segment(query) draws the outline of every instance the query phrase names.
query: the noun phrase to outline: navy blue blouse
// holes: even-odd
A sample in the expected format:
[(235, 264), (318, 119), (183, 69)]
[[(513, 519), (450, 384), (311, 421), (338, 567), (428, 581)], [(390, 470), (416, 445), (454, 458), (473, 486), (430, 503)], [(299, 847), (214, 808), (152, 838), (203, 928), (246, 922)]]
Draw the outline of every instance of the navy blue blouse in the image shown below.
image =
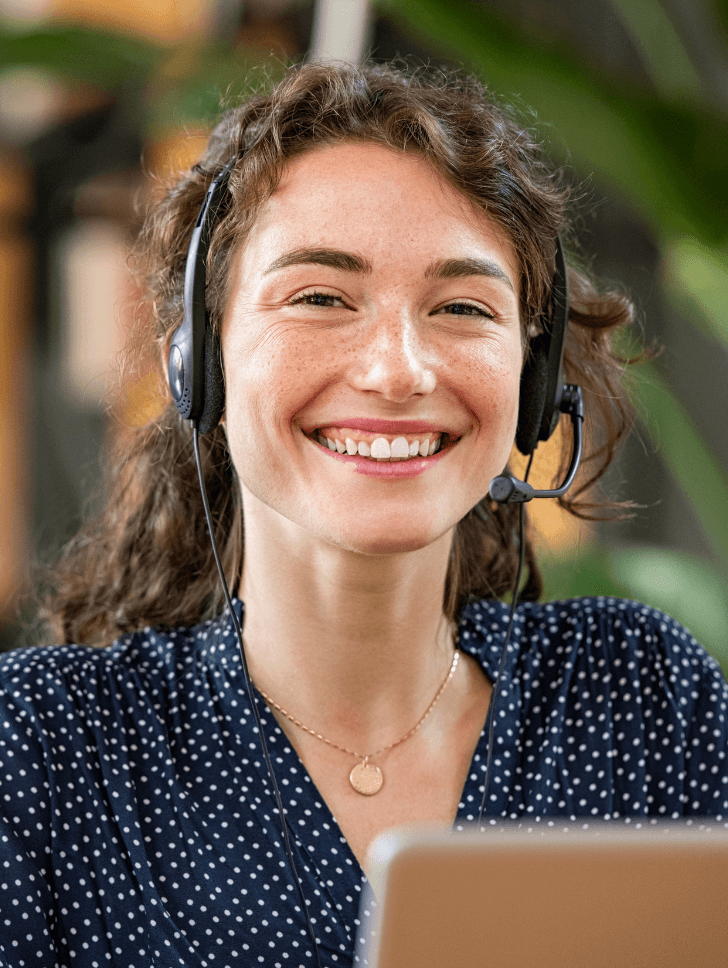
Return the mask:
[[(27, 649), (0, 658), (0, 965), (146, 968), (252, 966), (296, 968), (315, 964), (282, 842), (278, 819), (249, 706), (232, 619), (227, 614), (193, 629), (135, 632), (104, 651), (75, 646)], [(651, 608), (609, 598), (519, 605), (497, 710), (488, 815), (502, 817), (728, 816), (728, 687), (718, 666), (677, 623)], [(354, 963), (363, 873), (323, 799), (261, 698), (261, 712), (290, 826), (299, 872), (325, 968)], [(490, 679), (495, 680), (507, 619), (506, 605), (488, 601), (468, 605), (459, 626), (459, 646), (479, 660)], [(484, 729), (462, 794), (456, 825), (478, 816), (488, 740)]]

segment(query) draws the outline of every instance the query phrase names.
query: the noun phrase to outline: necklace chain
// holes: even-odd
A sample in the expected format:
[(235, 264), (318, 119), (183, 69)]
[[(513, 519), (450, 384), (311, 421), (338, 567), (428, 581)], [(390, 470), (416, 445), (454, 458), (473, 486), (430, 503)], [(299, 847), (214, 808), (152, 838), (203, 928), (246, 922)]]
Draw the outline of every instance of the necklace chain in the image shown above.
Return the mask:
[(431, 713), (453, 676), (458, 665), (460, 653), (458, 649), (455, 649), (452, 663), (447, 675), (424, 714), (414, 727), (398, 740), (370, 754), (364, 754), (354, 751), (335, 743), (304, 724), (294, 717), (271, 698), (257, 684), (256, 687), (267, 703), (273, 707), (295, 725), (306, 732), (330, 746), (340, 751), (356, 757), (366, 763), (372, 758), (389, 751), (404, 742), (420, 729)]

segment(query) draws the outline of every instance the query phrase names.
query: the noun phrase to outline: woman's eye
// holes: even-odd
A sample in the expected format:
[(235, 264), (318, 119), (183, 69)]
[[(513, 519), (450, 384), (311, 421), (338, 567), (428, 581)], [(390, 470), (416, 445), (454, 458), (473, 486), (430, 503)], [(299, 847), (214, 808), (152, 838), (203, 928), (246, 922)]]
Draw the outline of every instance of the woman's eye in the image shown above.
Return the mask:
[(448, 313), (454, 315), (478, 316), (491, 319), (495, 318), (494, 314), (486, 310), (482, 307), (467, 303), (457, 302), (447, 304), (435, 312), (440, 313)]
[(319, 307), (339, 307), (344, 305), (343, 300), (338, 296), (328, 293), (314, 291), (300, 294), (289, 301), (291, 305), (304, 304)]

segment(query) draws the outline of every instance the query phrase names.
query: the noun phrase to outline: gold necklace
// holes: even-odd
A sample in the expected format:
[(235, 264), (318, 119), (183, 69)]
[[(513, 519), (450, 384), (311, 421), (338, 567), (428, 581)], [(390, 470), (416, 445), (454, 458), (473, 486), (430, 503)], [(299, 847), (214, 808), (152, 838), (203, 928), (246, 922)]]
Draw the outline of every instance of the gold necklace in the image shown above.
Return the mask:
[(353, 767), (349, 775), (350, 784), (357, 793), (368, 796), (378, 793), (385, 781), (380, 767), (370, 763), (370, 759), (381, 754), (389, 751), (404, 742), (420, 729), (431, 713), (454, 674), (458, 664), (460, 653), (456, 648), (449, 672), (424, 714), (414, 727), (394, 743), (366, 755), (351, 750), (335, 743), (305, 725), (294, 717), (268, 696), (260, 687), (256, 687), (267, 703), (278, 711), (296, 726), (335, 749), (356, 757), (360, 762)]

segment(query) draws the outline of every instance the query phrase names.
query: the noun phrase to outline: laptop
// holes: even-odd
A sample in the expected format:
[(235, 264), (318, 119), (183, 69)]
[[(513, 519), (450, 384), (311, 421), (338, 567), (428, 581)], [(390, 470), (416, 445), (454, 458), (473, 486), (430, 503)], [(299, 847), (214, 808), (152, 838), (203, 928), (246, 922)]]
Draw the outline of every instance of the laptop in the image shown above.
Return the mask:
[(503, 823), (456, 831), (413, 828), (393, 831), (377, 838), (370, 851), (370, 885), (362, 900), (357, 950), (361, 964), (374, 968), (666, 968), (728, 968), (728, 825), (698, 819), (682, 823), (648, 821), (643, 821)]

